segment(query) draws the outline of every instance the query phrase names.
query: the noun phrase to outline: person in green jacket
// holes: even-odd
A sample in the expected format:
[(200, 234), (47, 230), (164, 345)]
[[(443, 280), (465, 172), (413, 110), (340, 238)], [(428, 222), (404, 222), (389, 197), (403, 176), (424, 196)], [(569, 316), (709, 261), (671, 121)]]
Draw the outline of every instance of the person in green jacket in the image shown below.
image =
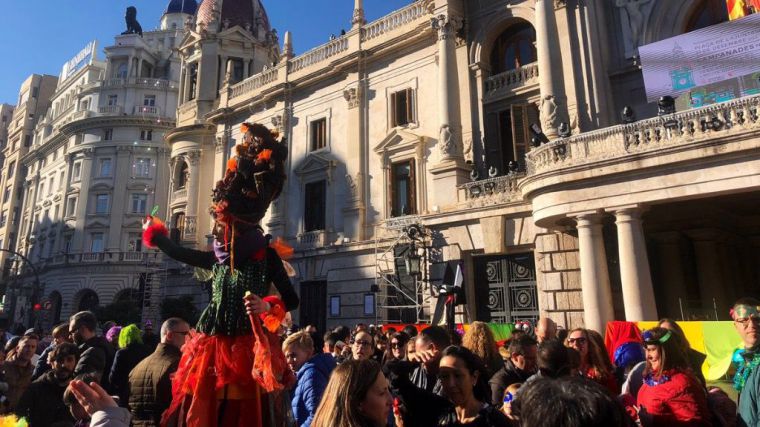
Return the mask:
[(737, 331), (743, 342), (743, 348), (736, 351), (733, 358), (736, 369), (734, 380), (734, 387), (739, 393), (738, 426), (760, 426), (760, 374), (757, 368), (760, 363), (760, 301), (753, 298), (741, 298), (734, 305), (730, 313)]

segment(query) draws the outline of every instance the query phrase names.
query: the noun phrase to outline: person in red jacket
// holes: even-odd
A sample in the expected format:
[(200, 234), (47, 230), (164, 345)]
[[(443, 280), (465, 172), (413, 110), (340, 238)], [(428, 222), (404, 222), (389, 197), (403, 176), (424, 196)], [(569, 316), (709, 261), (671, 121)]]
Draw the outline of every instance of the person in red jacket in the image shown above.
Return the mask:
[(682, 338), (677, 334), (663, 328), (657, 327), (642, 333), (646, 351), (646, 367), (644, 371), (644, 382), (636, 396), (639, 409), (639, 418), (643, 426), (711, 426), (711, 418), (704, 389), (690, 369), (690, 365), (684, 350), (687, 347), (680, 342)]

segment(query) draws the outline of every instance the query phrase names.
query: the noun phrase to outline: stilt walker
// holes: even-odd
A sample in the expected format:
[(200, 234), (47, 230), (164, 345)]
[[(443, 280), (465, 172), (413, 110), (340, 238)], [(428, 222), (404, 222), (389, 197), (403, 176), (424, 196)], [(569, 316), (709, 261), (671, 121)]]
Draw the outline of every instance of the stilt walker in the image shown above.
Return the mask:
[[(292, 249), (278, 241), (273, 243), (264, 235), (260, 222), (272, 201), (278, 197), (284, 184), (287, 149), (264, 125), (244, 123), (242, 127), (243, 142), (236, 147), (236, 155), (228, 163), (224, 178), (217, 183), (213, 191), (211, 214), (215, 219), (213, 251), (201, 251), (180, 247), (168, 239), (168, 230), (157, 218), (147, 216), (142, 237), (146, 246), (159, 249), (172, 258), (198, 268), (208, 270), (212, 281), (212, 296), (197, 325), (198, 334), (192, 337), (183, 348), (181, 362), (172, 382), (173, 396), (171, 407), (163, 414), (161, 426), (213, 427), (242, 426), (268, 427), (285, 425), (286, 402), (281, 390), (295, 382), (295, 376), (288, 367), (276, 332), (287, 311), (297, 308), (299, 300), (291, 284), (282, 259), (292, 254)], [(272, 283), (279, 296), (269, 295)]]

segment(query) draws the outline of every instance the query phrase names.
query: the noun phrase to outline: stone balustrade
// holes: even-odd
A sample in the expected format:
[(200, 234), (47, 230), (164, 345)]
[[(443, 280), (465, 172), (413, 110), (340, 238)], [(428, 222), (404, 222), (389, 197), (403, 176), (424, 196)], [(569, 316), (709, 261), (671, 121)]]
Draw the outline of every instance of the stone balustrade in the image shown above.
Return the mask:
[(506, 71), (487, 78), (484, 83), (485, 87), (485, 96), (490, 97), (497, 96), (510, 89), (521, 86), (538, 83), (539, 75), (538, 63), (531, 63), (513, 70)]
[(159, 107), (151, 106), (135, 106), (133, 112), (134, 115), (149, 116), (156, 116), (154, 117), (160, 116), (160, 111)]
[(556, 140), (530, 151), (526, 157), (529, 176), (597, 162), (624, 158), (639, 154), (651, 154), (671, 148), (684, 148), (703, 141), (717, 141), (727, 138), (737, 138), (760, 130), (760, 95), (753, 95), (727, 102), (644, 120), (629, 124), (619, 125)]
[(314, 231), (306, 232), (298, 235), (298, 249), (305, 249), (320, 248), (326, 246), (326, 240), (327, 234), (325, 230), (318, 230)]
[(98, 114), (103, 115), (120, 115), (124, 112), (123, 106), (117, 105), (109, 105), (107, 106), (102, 106), (98, 107)]
[(289, 62), (289, 72), (294, 73), (313, 65), (320, 63), (340, 53), (348, 50), (349, 45), (347, 36), (342, 36), (325, 44), (317, 47), (299, 56), (292, 58)]
[(90, 89), (89, 85), (96, 83), (105, 88), (111, 88), (127, 86), (134, 86), (161, 89), (169, 89), (176, 90), (178, 87), (178, 82), (164, 79), (136, 77), (129, 78), (117, 78), (107, 79), (102, 81), (89, 83), (89, 84), (82, 87), (82, 90), (87, 90), (84, 88)]
[(60, 254), (38, 260), (34, 263), (42, 270), (46, 268), (61, 265), (85, 263), (106, 263), (115, 262), (136, 264), (137, 263), (143, 264), (147, 263), (154, 264), (162, 262), (162, 257), (159, 253), (153, 252), (139, 252), (135, 251), (113, 252), (105, 252), (90, 252), (70, 254)]
[[(406, 33), (418, 33), (420, 25), (430, 26), (429, 21), (431, 11), (430, 6), (431, 2), (420, 0), (362, 27), (360, 36), (351, 32), (290, 59), (285, 63), (252, 76), (230, 87), (227, 96), (227, 105), (234, 105), (246, 102), (254, 98), (270, 87), (293, 80), (293, 75), (297, 78), (304, 76), (320, 74), (320, 69), (326, 68), (352, 53), (357, 49), (366, 49), (386, 42), (388, 35), (392, 33), (401, 36)], [(179, 108), (179, 123), (191, 117), (189, 109), (187, 115), (183, 110), (184, 105)], [(359, 40), (364, 44), (359, 48)]]
[(187, 190), (186, 188), (182, 188), (177, 190), (172, 193), (171, 202), (176, 202), (183, 201), (187, 199)]
[(518, 185), (518, 181), (526, 175), (523, 173), (511, 173), (507, 175), (466, 183), (458, 186), (458, 202), (469, 207), (476, 207), (491, 206), (505, 203), (522, 201), (522, 196)]
[(242, 81), (230, 87), (230, 97), (235, 98), (245, 94), (251, 92), (277, 80), (278, 72), (277, 68), (271, 68)]
[(426, 2), (417, 1), (407, 6), (368, 24), (363, 29), (361, 38), (362, 42), (368, 41), (381, 36), (411, 23), (415, 23), (418, 19), (428, 16), (429, 12)]

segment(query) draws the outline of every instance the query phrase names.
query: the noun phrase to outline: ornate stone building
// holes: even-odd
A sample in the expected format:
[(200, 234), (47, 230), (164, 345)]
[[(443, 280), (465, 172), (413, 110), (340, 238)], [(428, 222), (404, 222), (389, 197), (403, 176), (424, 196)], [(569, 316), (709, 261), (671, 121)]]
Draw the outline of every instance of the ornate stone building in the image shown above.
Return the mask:
[[(293, 56), (290, 33), (285, 33), (282, 50), (258, 0), (206, 0), (181, 43), (182, 73), (177, 127), (166, 136), (171, 146), (170, 219), (176, 234), (188, 245), (207, 248), (211, 225), (207, 210), (211, 189), (240, 137), (239, 123), (255, 120), (275, 128), (287, 139), (290, 151), (288, 186), (262, 225), (272, 234), (285, 237), (297, 250), (292, 261), (302, 302), (296, 321), (321, 327), (360, 322), (429, 320), (448, 262), (463, 266), (467, 315), (472, 319), (511, 321), (549, 316), (568, 328), (582, 324), (601, 331), (608, 319), (653, 320), (664, 315), (680, 318), (725, 318), (731, 299), (758, 291), (758, 225), (756, 211), (760, 178), (757, 96), (677, 113), (663, 120), (646, 100), (637, 47), (726, 20), (722, 0), (588, 2), (572, 0), (420, 0), (375, 21), (366, 23), (361, 0), (356, 0), (349, 32), (298, 56)], [(530, 126), (539, 125), (549, 142), (534, 148)], [(618, 112), (629, 105), (640, 120), (623, 124)], [(422, 273), (413, 274), (410, 252), (422, 256)], [(715, 116), (721, 126), (704, 125)]]
[[(49, 102), (41, 111), (41, 117), (19, 156), (19, 212), (12, 219), (19, 235), (11, 247), (27, 257), (39, 273), (39, 288), (27, 267), (18, 260), (16, 270), (23, 279), (9, 282), (17, 297), (23, 294), (23, 288), (31, 288), (31, 295), (14, 302), (28, 306), (33, 301), (43, 304), (45, 309), (40, 314), (43, 324), (53, 324), (75, 312), (123, 300), (143, 309), (143, 319), (158, 320), (159, 284), (166, 276), (166, 266), (159, 254), (141, 247), (142, 219), (157, 204), (160, 216), (166, 213), (166, 191), (169, 181), (169, 151), (164, 142), (164, 134), (175, 127), (180, 65), (176, 52), (186, 22), (195, 12), (195, 1), (171, 1), (157, 30), (116, 36), (114, 44), (105, 48), (105, 60), (98, 60), (96, 44), (91, 44), (65, 66), (57, 85), (53, 83)], [(4, 178), (11, 165), (6, 164)]]

